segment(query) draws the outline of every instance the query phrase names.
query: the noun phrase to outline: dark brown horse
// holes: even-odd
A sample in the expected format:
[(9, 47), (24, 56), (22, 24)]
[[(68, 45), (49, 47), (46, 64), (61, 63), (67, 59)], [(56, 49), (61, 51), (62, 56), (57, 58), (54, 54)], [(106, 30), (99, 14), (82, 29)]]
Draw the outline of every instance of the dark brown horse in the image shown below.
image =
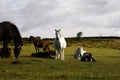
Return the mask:
[(15, 27), (17, 26), (12, 23), (7, 21), (3, 21), (5, 22), (1, 22), (0, 25), (0, 41), (3, 41), (3, 53), (1, 55), (2, 58), (5, 54), (9, 53), (8, 52), (8, 44), (12, 39), (14, 43), (14, 48), (15, 58), (18, 58), (19, 54), (21, 50), (22, 44), (22, 39), (19, 31), (17, 27)]
[(45, 40), (40, 39), (40, 37), (36, 37), (30, 36), (29, 39), (30, 43), (32, 41), (34, 45), (36, 52), (37, 54), (39, 52), (39, 48), (43, 48), (43, 50), (46, 54), (47, 51), (48, 53), (50, 49), (49, 48), (48, 42)]

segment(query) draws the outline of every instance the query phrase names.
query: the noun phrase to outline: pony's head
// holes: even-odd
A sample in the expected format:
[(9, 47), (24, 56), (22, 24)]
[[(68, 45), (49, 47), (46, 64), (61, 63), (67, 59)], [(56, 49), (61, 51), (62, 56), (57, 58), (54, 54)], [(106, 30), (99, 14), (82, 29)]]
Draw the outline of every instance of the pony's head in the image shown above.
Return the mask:
[(75, 58), (81, 59), (79, 58), (82, 57), (83, 53), (82, 54), (83, 50), (83, 47), (82, 46), (78, 46), (78, 47), (74, 55), (74, 59)]
[(17, 45), (16, 43), (14, 50), (16, 60), (17, 59), (20, 53), (21, 49), (23, 45), (22, 41), (21, 43), (20, 41)]
[(28, 40), (29, 44), (33, 39), (35, 37), (31, 36), (30, 36)]
[(76, 51), (74, 55), (74, 58), (80, 59), (81, 55), (81, 47), (79, 46)]
[(55, 33), (57, 41), (61, 36), (60, 30), (61, 31), (60, 29), (58, 30), (55, 29)]

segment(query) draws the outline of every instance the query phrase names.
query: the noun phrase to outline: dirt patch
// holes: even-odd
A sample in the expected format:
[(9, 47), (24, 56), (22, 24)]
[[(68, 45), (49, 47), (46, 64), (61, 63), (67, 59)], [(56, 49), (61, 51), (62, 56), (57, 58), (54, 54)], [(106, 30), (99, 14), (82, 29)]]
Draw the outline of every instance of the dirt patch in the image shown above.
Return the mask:
[(6, 70), (0, 70), (0, 74), (4, 73), (8, 73), (10, 71)]
[(21, 64), (21, 61), (15, 61), (10, 64), (12, 64), (16, 65)]

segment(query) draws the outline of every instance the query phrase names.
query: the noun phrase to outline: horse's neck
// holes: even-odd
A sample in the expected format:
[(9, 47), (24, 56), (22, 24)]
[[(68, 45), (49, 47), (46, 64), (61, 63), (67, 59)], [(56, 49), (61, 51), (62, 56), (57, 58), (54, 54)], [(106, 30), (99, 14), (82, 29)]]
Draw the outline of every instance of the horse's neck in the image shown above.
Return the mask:
[(18, 47), (22, 42), (22, 38), (20, 32), (19, 31), (15, 25), (12, 25), (13, 34), (14, 38), (13, 36), (14, 44), (14, 45)]
[(59, 33), (59, 37), (63, 37), (61, 33)]
[(22, 39), (20, 35), (19, 37), (14, 38), (14, 43), (15, 47), (17, 47), (22, 43)]
[(64, 38), (62, 34), (60, 32), (59, 34), (59, 38)]
[(65, 38), (62, 36), (58, 38), (58, 41), (56, 37), (56, 40), (61, 43), (64, 42), (65, 42)]
[(55, 37), (60, 37), (58, 38), (62, 37), (62, 35), (59, 31), (56, 35), (58, 35)]

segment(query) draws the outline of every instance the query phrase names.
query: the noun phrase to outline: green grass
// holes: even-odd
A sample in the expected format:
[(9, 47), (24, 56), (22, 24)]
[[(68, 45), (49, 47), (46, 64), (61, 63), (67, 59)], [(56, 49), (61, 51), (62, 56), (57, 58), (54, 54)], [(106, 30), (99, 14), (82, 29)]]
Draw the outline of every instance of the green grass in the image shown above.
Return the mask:
[[(30, 57), (30, 54), (31, 56), (32, 52), (35, 52), (34, 47), (33, 45), (24, 45), (21, 52), (20, 57), (21, 64), (15, 65), (11, 64), (11, 63), (16, 60), (14, 58), (2, 59), (0, 61), (0, 80), (119, 80), (120, 78), (120, 68), (119, 70), (120, 64), (120, 50), (111, 49), (105, 48), (86, 48), (84, 49), (93, 54), (97, 62), (96, 63), (82, 62), (73, 58), (73, 55), (77, 47), (77, 46), (73, 45), (75, 46), (67, 47), (65, 50), (65, 60), (63, 61), (51, 59), (39, 58)], [(14, 56), (13, 53), (12, 56)]]

